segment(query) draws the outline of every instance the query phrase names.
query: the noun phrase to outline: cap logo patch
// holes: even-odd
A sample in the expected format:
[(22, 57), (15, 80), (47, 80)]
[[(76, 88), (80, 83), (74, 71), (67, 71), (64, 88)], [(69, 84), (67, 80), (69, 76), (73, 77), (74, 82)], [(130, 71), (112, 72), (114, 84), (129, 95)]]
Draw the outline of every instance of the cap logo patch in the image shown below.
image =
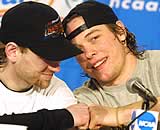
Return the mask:
[(45, 36), (49, 36), (55, 34), (63, 34), (64, 32), (63, 26), (60, 20), (60, 17), (59, 17), (55, 20), (51, 20), (53, 21), (48, 22), (45, 28)]

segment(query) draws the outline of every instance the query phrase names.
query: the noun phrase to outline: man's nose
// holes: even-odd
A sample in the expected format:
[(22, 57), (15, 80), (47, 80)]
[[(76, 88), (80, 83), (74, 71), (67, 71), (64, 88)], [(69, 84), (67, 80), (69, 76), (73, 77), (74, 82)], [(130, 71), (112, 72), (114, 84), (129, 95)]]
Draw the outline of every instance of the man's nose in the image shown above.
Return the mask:
[(60, 70), (60, 62), (53, 62), (48, 64), (48, 69), (54, 72), (59, 72)]

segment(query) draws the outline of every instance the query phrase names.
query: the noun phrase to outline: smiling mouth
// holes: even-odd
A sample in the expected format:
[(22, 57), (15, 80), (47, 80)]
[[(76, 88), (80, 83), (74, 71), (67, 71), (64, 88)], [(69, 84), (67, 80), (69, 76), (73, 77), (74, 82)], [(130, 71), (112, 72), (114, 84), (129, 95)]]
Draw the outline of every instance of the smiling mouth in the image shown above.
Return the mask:
[(101, 66), (101, 65), (107, 61), (107, 58), (105, 58), (95, 64), (92, 68), (97, 68)]

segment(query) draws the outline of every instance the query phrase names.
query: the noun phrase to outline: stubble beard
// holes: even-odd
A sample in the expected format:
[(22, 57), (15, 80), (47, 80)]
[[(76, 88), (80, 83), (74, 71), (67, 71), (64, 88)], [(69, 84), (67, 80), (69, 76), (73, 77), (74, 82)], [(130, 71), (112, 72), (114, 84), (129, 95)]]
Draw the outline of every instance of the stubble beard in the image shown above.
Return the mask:
[(35, 85), (43, 89), (48, 88), (49, 84), (50, 84), (51, 80), (39, 80), (35, 82)]

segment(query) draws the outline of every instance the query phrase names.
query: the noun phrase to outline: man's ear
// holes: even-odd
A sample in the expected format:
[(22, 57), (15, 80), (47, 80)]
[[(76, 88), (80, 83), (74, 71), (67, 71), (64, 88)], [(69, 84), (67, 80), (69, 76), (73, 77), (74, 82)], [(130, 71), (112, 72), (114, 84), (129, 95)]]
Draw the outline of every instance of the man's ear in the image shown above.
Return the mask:
[(117, 35), (119, 36), (118, 37), (120, 41), (125, 41), (126, 39), (127, 34), (126, 31), (124, 24), (119, 20), (116, 22), (116, 26), (117, 25), (122, 28), (122, 33)]
[(17, 56), (18, 53), (17, 53), (19, 49), (18, 45), (13, 42), (10, 42), (6, 44), (5, 48), (5, 52), (8, 59), (12, 62), (16, 62)]

